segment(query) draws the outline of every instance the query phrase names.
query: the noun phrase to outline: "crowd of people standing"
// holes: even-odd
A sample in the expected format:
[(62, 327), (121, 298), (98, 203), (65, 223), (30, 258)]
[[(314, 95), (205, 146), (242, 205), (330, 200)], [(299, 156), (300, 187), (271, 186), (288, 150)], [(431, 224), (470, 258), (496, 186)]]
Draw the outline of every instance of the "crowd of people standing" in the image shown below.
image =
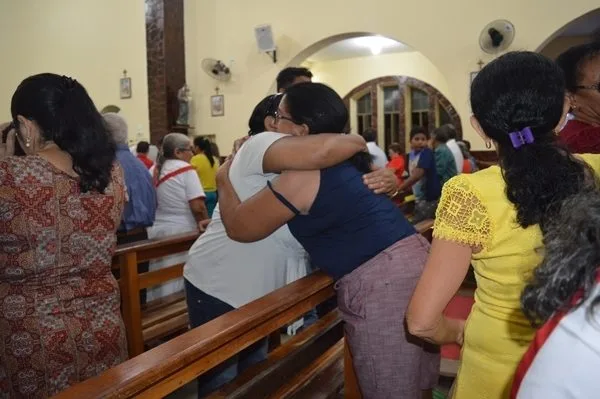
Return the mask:
[[(250, 137), (222, 165), (208, 140), (171, 132), (155, 147), (144, 141), (129, 149), (126, 121), (118, 114), (100, 114), (82, 84), (69, 77), (46, 73), (28, 77), (17, 88), (11, 100), (11, 122), (2, 125), (3, 139), (0, 154), (0, 339), (0, 392), (6, 396), (51, 396), (128, 358), (118, 285), (110, 269), (115, 244), (205, 229), (189, 252), (140, 265), (140, 271), (154, 270), (168, 264), (185, 263), (183, 279), (141, 294), (143, 302), (185, 289), (191, 326), (196, 327), (260, 297), (317, 268), (332, 276), (363, 398), (430, 397), (439, 373), (439, 353), (431, 346), (454, 342), (462, 346), (461, 364), (454, 388), (454, 399), (595, 397), (600, 333), (597, 323), (600, 202), (600, 44), (593, 43), (570, 48), (555, 61), (533, 52), (511, 52), (499, 57), (481, 69), (471, 86), (472, 127), (499, 159), (498, 164), (477, 172), (468, 142), (459, 140), (455, 127), (446, 124), (431, 132), (415, 126), (410, 133), (410, 153), (393, 143), (387, 155), (377, 145), (375, 130), (360, 136), (343, 134), (350, 115), (340, 96), (326, 85), (311, 82), (312, 74), (304, 68), (286, 68), (277, 79), (279, 93), (260, 100), (249, 120)], [(208, 394), (266, 356), (266, 340), (261, 340), (199, 379), (199, 395)], [(476, 277), (475, 304), (466, 322), (443, 315), (472, 265)], [(436, 217), (431, 247), (390, 199), (408, 189), (415, 195), (415, 221)]]

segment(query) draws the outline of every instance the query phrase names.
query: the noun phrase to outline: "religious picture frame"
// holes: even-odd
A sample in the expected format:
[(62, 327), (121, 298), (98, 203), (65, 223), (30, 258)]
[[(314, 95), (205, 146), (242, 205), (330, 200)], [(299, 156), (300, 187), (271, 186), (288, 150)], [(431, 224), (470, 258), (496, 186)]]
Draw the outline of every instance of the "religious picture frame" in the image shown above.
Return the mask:
[(225, 111), (224, 108), (224, 95), (214, 95), (212, 96), (211, 97), (211, 116), (213, 117), (217, 117), (224, 116)]
[(120, 98), (123, 99), (127, 99), (132, 97), (132, 93), (131, 78), (127, 77), (124, 77), (120, 79)]

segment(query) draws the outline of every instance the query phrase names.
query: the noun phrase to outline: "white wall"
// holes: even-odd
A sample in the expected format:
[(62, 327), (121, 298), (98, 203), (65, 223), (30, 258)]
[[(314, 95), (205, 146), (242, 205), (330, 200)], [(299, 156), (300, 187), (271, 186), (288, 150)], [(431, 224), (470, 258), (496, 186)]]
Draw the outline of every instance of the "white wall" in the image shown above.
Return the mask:
[[(470, 0), (403, 2), (395, 0), (374, 0), (367, 2), (360, 0), (308, 0), (292, 4), (279, 0), (201, 0), (186, 0), (186, 21), (199, 27), (196, 35), (186, 37), (187, 46), (195, 49), (193, 56), (188, 58), (189, 82), (196, 98), (194, 120), (200, 134), (215, 134), (224, 153), (234, 138), (245, 134), (247, 119), (254, 105), (267, 94), (278, 71), (292, 62), (299, 64), (305, 59), (294, 59), (297, 55), (313, 45), (329, 37), (350, 32), (367, 32), (381, 34), (403, 42), (417, 50), (432, 62), (446, 79), (448, 91), (444, 93), (456, 108), (462, 118), (465, 137), (471, 140), (475, 149), (483, 149), (483, 144), (468, 123), (469, 108), (468, 97), (470, 80), (469, 73), (478, 69), (477, 63), (481, 58), (485, 63), (494, 58), (480, 51), (478, 44), (479, 33), (488, 22), (500, 18), (508, 19), (516, 25), (516, 36), (512, 49), (535, 50), (548, 37), (568, 22), (598, 6), (597, 0), (582, 0), (567, 2), (560, 0), (536, 0), (474, 1)], [(200, 70), (198, 62), (205, 57), (219, 58), (224, 61), (235, 60), (232, 70), (234, 77), (231, 82), (220, 85), (221, 93), (225, 95), (225, 117), (211, 118), (208, 100), (216, 84)], [(253, 31), (254, 26), (271, 23), (279, 47), (277, 64), (273, 64), (268, 56), (257, 52)]]
[(323, 62), (308, 63), (314, 76), (314, 81), (325, 83), (333, 88), (343, 97), (353, 89), (366, 81), (385, 76), (406, 76), (415, 78), (427, 83), (434, 87), (443, 94), (447, 96), (449, 92), (448, 84), (446, 79), (435, 65), (419, 52), (411, 52), (396, 53)]
[[(129, 123), (130, 138), (135, 139), (139, 130), (144, 138), (148, 137), (149, 125), (145, 35), (145, 14), (144, 0), (0, 0), (0, 53), (3, 57), (0, 79), (0, 120), (8, 120), (10, 116), (10, 102), (12, 94), (22, 79), (30, 75), (45, 72), (50, 72), (73, 77), (83, 84), (99, 109), (109, 104), (117, 105)], [(132, 98), (121, 100), (119, 94), (119, 81), (125, 68), (132, 79)]]

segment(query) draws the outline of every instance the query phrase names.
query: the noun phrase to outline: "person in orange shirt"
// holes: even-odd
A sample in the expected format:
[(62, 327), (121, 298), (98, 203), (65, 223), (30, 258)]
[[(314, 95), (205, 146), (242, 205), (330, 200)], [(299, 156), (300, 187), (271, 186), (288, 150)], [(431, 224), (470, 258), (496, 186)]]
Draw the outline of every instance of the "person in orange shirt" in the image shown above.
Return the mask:
[(148, 156), (149, 151), (150, 149), (150, 145), (147, 141), (142, 141), (137, 144), (136, 153), (137, 153), (137, 157), (146, 167), (148, 169), (152, 168), (154, 164), (154, 163)]
[(399, 184), (403, 183), (404, 175), (406, 170), (405, 165), (405, 157), (402, 153), (402, 148), (398, 143), (394, 143), (389, 146), (388, 151), (388, 155), (390, 159), (386, 166), (389, 169), (393, 169)]

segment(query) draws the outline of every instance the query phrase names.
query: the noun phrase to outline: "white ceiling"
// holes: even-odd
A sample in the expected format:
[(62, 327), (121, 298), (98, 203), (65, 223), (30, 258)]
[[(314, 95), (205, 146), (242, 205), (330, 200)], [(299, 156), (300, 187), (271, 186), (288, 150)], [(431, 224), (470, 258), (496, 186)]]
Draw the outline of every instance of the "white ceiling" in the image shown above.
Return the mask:
[(562, 32), (560, 36), (586, 36), (592, 34), (600, 29), (600, 8), (599, 8), (573, 21), (567, 25), (566, 29)]
[(336, 42), (322, 49), (307, 58), (309, 62), (320, 62), (338, 60), (352, 58), (371, 56), (373, 55), (372, 48), (380, 49), (380, 54), (407, 52), (415, 51), (413, 49), (402, 43), (394, 40), (379, 36), (364, 36), (354, 38), (346, 39)]

